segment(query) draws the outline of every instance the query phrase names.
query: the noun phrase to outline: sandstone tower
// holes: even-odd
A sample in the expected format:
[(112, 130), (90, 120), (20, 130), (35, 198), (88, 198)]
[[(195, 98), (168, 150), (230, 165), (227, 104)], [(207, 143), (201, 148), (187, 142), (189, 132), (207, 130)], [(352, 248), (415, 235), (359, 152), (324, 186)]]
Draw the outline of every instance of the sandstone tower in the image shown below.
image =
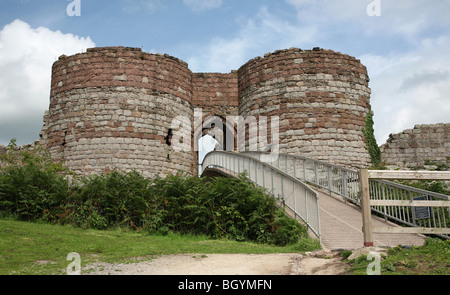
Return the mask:
[[(167, 55), (144, 53), (140, 49), (121, 47), (90, 48), (87, 52), (69, 56), (62, 56), (53, 64), (50, 103), (42, 133), (42, 141), (51, 152), (54, 158), (65, 161), (68, 167), (79, 174), (88, 174), (117, 169), (123, 171), (136, 170), (147, 176), (164, 175), (181, 171), (190, 173), (196, 171), (198, 154), (193, 150), (174, 151), (171, 147), (171, 120), (180, 115), (194, 119), (194, 108), (203, 109), (203, 119), (213, 115), (225, 120), (227, 116), (280, 116), (280, 152), (301, 155), (349, 167), (369, 166), (370, 158), (366, 149), (363, 135), (364, 119), (370, 109), (370, 97), (369, 80), (366, 69), (357, 59), (334, 51), (316, 48), (312, 50), (291, 49), (278, 51), (251, 60), (237, 70), (226, 74), (216, 73), (192, 73), (185, 62)], [(192, 148), (197, 138), (193, 138), (196, 131), (194, 125), (186, 136), (192, 138)]]

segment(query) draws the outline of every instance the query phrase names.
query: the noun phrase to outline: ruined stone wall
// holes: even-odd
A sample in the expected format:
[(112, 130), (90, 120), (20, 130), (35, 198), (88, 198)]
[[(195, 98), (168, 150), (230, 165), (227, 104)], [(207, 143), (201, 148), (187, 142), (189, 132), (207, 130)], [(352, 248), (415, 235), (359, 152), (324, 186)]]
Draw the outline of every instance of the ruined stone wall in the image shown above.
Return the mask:
[(93, 48), (84, 53), (69, 57), (63, 56), (54, 64), (53, 68), (50, 105), (45, 135), (48, 147), (55, 158), (65, 161), (69, 168), (81, 174), (98, 173), (104, 171), (117, 169), (125, 171), (136, 169), (146, 176), (163, 175), (179, 170), (189, 173), (193, 168), (193, 154), (189, 151), (174, 152), (170, 147), (169, 129), (173, 118), (178, 115), (193, 116), (192, 99), (191, 73), (184, 62), (166, 55), (156, 55), (144, 53), (139, 49), (127, 48)]
[(382, 159), (385, 164), (400, 167), (411, 167), (409, 168), (423, 167), (427, 164), (433, 163), (450, 165), (450, 123), (445, 124), (417, 125), (413, 129), (409, 129), (397, 134), (391, 134), (385, 145), (381, 146)]
[(365, 124), (364, 119), (369, 110), (370, 89), (368, 87), (369, 80), (366, 69), (359, 61), (352, 57), (329, 50), (316, 49), (312, 50), (295, 49), (282, 50), (251, 60), (239, 69), (239, 94), (240, 100), (239, 111), (242, 116), (280, 116), (280, 152), (300, 155), (349, 167), (360, 167), (369, 166), (370, 158), (366, 149), (362, 129)]

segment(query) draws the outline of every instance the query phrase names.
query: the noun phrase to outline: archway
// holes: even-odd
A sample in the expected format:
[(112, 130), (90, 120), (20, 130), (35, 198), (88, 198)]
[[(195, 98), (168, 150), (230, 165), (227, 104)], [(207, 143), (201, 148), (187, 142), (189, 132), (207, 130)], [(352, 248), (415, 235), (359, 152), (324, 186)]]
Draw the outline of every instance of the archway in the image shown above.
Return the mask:
[[(194, 152), (194, 157), (199, 175), (201, 172), (201, 165), (206, 154), (214, 150), (228, 150), (230, 151), (235, 150), (236, 144), (236, 134), (235, 126), (228, 126), (225, 117), (219, 116), (210, 113), (209, 116), (204, 116), (201, 125), (199, 124), (195, 126), (193, 142), (197, 148)], [(227, 147), (227, 136), (232, 138), (235, 140), (229, 140), (234, 147)]]

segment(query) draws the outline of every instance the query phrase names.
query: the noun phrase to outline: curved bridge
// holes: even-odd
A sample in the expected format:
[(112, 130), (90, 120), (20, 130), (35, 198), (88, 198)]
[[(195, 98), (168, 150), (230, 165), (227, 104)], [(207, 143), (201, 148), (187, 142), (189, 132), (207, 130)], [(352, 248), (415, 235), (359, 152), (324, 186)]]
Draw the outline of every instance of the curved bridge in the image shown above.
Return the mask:
[[(363, 247), (364, 241), (362, 227), (362, 215), (360, 207), (360, 192), (358, 172), (322, 162), (298, 156), (282, 154), (274, 161), (268, 163), (268, 154), (261, 152), (246, 152), (242, 153), (232, 152), (215, 151), (206, 155), (202, 164), (202, 176), (208, 176), (228, 175), (233, 176), (246, 172), (248, 178), (265, 189), (280, 201), (290, 215), (305, 224), (311, 234), (319, 239), (323, 247), (329, 249), (354, 249)], [(374, 235), (375, 246), (420, 245), (424, 244), (424, 236), (417, 234), (401, 234), (379, 233)], [(384, 218), (372, 216), (372, 222), (374, 226), (386, 226), (387, 222), (391, 226), (399, 226), (387, 221), (392, 218), (386, 214)]]

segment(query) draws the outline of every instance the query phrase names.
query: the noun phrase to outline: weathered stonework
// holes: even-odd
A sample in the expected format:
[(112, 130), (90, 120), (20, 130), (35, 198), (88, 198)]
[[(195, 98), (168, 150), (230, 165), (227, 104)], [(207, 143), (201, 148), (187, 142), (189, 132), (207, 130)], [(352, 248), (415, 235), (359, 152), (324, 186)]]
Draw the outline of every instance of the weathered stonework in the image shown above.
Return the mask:
[(0, 144), (0, 156), (7, 153), (7, 149), (8, 150), (6, 146)]
[(193, 154), (189, 152), (176, 152), (170, 149), (168, 131), (175, 114), (182, 114), (193, 117), (192, 98), (191, 73), (186, 64), (176, 59), (167, 56), (146, 54), (137, 49), (125, 48), (93, 48), (84, 53), (68, 57), (63, 56), (53, 66), (51, 98), (45, 137), (48, 147), (55, 158), (64, 160), (69, 168), (80, 174), (91, 173), (99, 173), (106, 170), (130, 170), (135, 169), (147, 176), (166, 173), (170, 171), (190, 171), (193, 167)]
[(239, 93), (240, 103), (239, 110), (241, 115), (268, 116), (278, 115), (280, 119), (280, 152), (302, 155), (312, 158), (340, 165), (352, 167), (367, 166), (370, 161), (365, 145), (362, 129), (364, 125), (364, 119), (369, 110), (370, 89), (368, 87), (368, 78), (366, 68), (355, 58), (328, 50), (321, 50), (305, 51), (298, 49), (277, 51), (262, 58), (253, 59), (239, 69)]
[(417, 125), (412, 129), (409, 129), (397, 134), (391, 134), (386, 143), (380, 147), (383, 162), (388, 165), (399, 167), (408, 167), (412, 168), (423, 167), (427, 164), (433, 163), (450, 165), (450, 123), (445, 124)]
[(238, 70), (227, 74), (213, 73), (192, 73), (185, 62), (167, 55), (145, 53), (136, 48), (108, 47), (89, 49), (84, 53), (69, 56), (62, 56), (53, 64), (50, 106), (44, 117), (45, 124), (41, 133), (42, 142), (50, 151), (54, 158), (65, 161), (69, 168), (80, 174), (98, 173), (116, 169), (126, 171), (135, 169), (147, 176), (164, 175), (178, 171), (196, 172), (197, 152), (193, 150), (195, 126), (191, 129), (192, 150), (175, 151), (171, 146), (171, 123), (175, 117), (180, 115), (190, 118), (194, 124), (194, 108), (203, 108), (203, 119), (215, 115), (225, 120), (227, 116), (280, 116), (280, 152), (297, 154), (349, 167), (369, 166), (370, 158), (365, 148), (363, 132), (364, 118), (370, 109), (367, 69), (355, 58), (329, 50), (316, 49), (312, 50), (291, 49), (278, 51), (250, 60)]

